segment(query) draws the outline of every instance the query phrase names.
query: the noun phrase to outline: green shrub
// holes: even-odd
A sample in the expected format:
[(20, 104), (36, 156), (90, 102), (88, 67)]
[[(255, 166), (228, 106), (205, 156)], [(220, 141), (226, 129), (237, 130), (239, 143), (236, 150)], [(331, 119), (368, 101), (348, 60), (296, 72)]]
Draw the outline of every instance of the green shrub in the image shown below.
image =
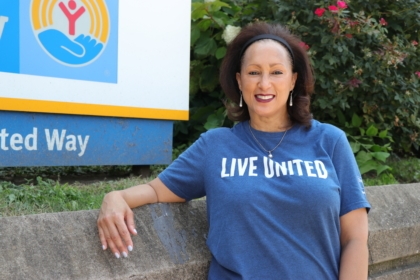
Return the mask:
[(370, 176), (366, 178), (363, 179), (365, 187), (366, 186), (378, 186), (394, 184), (399, 184), (399, 183), (394, 177), (391, 173), (382, 173), (381, 175), (377, 176)]
[[(347, 131), (350, 129), (338, 120), (342, 112), (344, 120), (350, 124), (354, 114), (363, 120), (365, 132), (373, 125), (379, 134), (366, 133), (362, 135), (359, 128), (356, 134), (348, 134), (350, 142), (363, 139), (369, 141), (374, 149), (369, 152), (388, 153), (391, 149), (399, 153), (409, 154), (414, 150), (418, 150), (420, 142), (419, 137), (420, 121), (418, 113), (420, 102), (419, 86), (420, 72), (419, 46), (420, 2), (411, 0), (390, 1), (376, 0), (369, 1), (361, 0), (345, 1), (347, 7), (338, 8), (336, 12), (330, 11), (329, 6), (337, 6), (337, 1), (252, 0), (196, 1), (192, 0), (191, 42), (190, 101), (190, 122), (176, 122), (174, 146), (192, 142), (205, 130), (220, 126), (231, 126), (232, 122), (227, 120), (223, 104), (224, 96), (218, 84), (219, 67), (226, 51), (226, 39), (235, 27), (240, 27), (254, 21), (278, 22), (287, 26), (296, 34), (300, 36), (313, 64), (316, 76), (315, 93), (312, 106), (314, 117), (320, 121), (332, 123)], [(388, 168), (385, 164), (380, 165), (386, 154), (376, 157), (377, 166), (373, 169), (379, 173)]]
[(409, 183), (420, 182), (420, 159), (416, 158), (401, 159), (395, 155), (388, 163), (392, 168), (391, 174), (401, 183)]

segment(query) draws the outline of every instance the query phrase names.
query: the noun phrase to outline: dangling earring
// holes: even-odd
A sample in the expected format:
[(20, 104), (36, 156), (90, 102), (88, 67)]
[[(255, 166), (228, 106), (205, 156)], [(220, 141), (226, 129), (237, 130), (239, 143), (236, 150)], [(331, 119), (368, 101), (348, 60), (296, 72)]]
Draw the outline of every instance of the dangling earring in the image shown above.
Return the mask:
[(239, 107), (242, 107), (243, 106), (242, 99), (242, 91), (240, 94), (240, 98)]
[(293, 89), (290, 93), (289, 106), (292, 107), (293, 105)]

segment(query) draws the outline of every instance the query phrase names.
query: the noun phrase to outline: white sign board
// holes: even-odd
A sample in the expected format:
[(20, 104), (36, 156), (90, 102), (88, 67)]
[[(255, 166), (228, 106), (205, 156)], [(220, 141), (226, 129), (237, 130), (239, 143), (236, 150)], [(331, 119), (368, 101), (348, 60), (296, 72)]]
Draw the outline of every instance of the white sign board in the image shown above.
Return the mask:
[(0, 110), (138, 118), (177, 120), (188, 120), (189, 80), (190, 20), (191, 0), (163, 0), (159, 1), (119, 0), (7, 0), (0, 3), (0, 25), (1, 29), (0, 46)]

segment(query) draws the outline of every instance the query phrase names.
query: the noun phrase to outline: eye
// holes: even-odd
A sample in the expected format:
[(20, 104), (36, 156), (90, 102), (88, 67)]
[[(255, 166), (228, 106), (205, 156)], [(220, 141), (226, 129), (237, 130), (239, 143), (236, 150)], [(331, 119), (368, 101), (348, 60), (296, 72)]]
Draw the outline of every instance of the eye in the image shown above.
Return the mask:
[(257, 75), (260, 73), (257, 71), (251, 71), (250, 70), (249, 75)]
[(283, 74), (283, 72), (279, 70), (276, 70), (274, 71), (273, 72), (274, 75), (279, 75)]

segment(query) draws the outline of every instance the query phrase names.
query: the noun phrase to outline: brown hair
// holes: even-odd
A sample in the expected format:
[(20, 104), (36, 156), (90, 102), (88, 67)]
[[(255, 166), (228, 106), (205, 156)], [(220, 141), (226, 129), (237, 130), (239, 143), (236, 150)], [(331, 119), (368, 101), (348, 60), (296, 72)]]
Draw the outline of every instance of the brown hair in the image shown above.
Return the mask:
[(250, 119), (248, 108), (245, 102), (242, 107), (239, 107), (240, 91), (236, 78), (236, 73), (240, 72), (242, 59), (241, 54), (242, 48), (247, 41), (256, 36), (263, 34), (271, 34), (284, 39), (290, 46), (293, 53), (294, 59), (292, 67), (294, 72), (298, 74), (293, 93), (293, 106), (287, 106), (288, 113), (292, 121), (309, 127), (311, 123), (312, 116), (310, 112), (310, 98), (314, 88), (314, 80), (313, 71), (311, 66), (305, 49), (299, 45), (301, 41), (284, 27), (278, 24), (271, 24), (263, 22), (258, 22), (244, 27), (234, 40), (228, 46), (227, 52), (221, 66), (220, 76), (219, 78), (221, 86), (228, 100), (225, 103), (229, 119), (233, 121), (242, 121)]

